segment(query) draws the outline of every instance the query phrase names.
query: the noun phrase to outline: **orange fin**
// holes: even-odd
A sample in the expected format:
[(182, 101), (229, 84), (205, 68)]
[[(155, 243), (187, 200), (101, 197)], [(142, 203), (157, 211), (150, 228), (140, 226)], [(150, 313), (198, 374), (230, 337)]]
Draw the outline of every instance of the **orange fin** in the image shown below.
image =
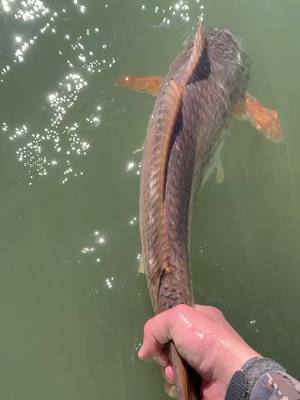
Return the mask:
[(239, 118), (243, 118), (248, 119), (251, 124), (256, 128), (258, 132), (262, 133), (266, 138), (275, 142), (279, 142), (283, 140), (284, 136), (278, 113), (275, 110), (267, 108), (260, 103), (256, 98), (248, 94), (246, 94), (242, 101), (239, 103), (234, 111), (233, 116)]
[(123, 75), (115, 82), (115, 86), (125, 87), (129, 89), (134, 91), (143, 92), (149, 94), (153, 96), (157, 96), (160, 91), (163, 82), (163, 78), (158, 76), (137, 76)]

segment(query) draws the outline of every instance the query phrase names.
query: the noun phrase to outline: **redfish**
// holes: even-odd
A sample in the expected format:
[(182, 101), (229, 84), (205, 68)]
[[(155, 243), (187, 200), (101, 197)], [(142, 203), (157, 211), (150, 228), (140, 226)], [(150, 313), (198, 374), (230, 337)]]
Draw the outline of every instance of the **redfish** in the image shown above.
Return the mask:
[[(282, 139), (283, 133), (277, 112), (261, 105), (254, 97), (247, 94), (247, 85), (249, 77), (249, 59), (242, 49), (240, 43), (229, 30), (217, 28), (205, 29), (200, 22), (193, 40), (187, 44), (170, 69), (165, 79), (157, 77), (122, 77), (117, 84), (158, 95), (149, 122), (143, 154), (140, 195), (140, 228), (142, 248), (141, 262), (146, 276), (150, 295), (155, 313), (159, 313), (182, 303), (192, 305), (194, 301), (191, 281), (190, 264), (190, 233), (194, 198), (198, 187), (204, 182), (212, 167), (214, 158), (221, 146), (226, 134), (226, 127), (233, 116), (245, 117), (261, 132), (267, 137), (276, 141)], [(201, 398), (200, 391), (195, 391), (187, 367), (179, 355), (173, 341), (168, 345), (169, 357), (175, 371), (177, 399), (182, 400), (193, 400)]]

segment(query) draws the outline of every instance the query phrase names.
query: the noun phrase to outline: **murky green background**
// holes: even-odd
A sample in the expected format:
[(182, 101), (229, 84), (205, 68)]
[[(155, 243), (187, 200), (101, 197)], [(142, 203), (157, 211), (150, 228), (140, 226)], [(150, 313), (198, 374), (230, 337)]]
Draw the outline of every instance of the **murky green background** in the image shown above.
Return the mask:
[(140, 250), (138, 228), (139, 154), (132, 152), (142, 145), (153, 104), (152, 98), (113, 87), (113, 82), (122, 73), (163, 75), (181, 47), (183, 41), (191, 31), (199, 14), (203, 12), (206, 25), (224, 26), (239, 34), (252, 61), (252, 72), (249, 90), (266, 104), (279, 110), (286, 135), (285, 143), (275, 144), (267, 141), (245, 122), (234, 122), (223, 152), (225, 182), (219, 186), (212, 177), (198, 197), (193, 220), (192, 249), (193, 282), (197, 301), (218, 306), (244, 337), (261, 352), (278, 360), (293, 373), (299, 375), (300, 326), (299, 309), (300, 163), (299, 106), (300, 102), (299, 67), (300, 62), (299, 31), (300, 4), (298, 0), (197, 0), (184, 1), (64, 0), (0, 0), (0, 306), (0, 397), (7, 400), (164, 399), (159, 368), (151, 364), (138, 362), (136, 353), (140, 344), (143, 324), (152, 313), (144, 278), (137, 276), (138, 254)]

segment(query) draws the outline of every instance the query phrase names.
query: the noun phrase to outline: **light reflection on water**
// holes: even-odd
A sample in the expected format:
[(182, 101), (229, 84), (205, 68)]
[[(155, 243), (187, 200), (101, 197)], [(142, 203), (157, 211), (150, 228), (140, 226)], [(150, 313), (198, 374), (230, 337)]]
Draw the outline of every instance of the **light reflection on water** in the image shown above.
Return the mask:
[(93, 257), (93, 262), (99, 264), (101, 261), (102, 254), (101, 251), (103, 248), (103, 246), (107, 244), (107, 238), (103, 233), (102, 231), (98, 230), (94, 230), (87, 244), (84, 245), (80, 251), (81, 255), (92, 257)]
[(153, 25), (156, 27), (167, 27), (174, 23), (178, 21), (185, 23), (189, 23), (191, 20), (191, 11), (195, 13), (195, 8), (191, 9), (194, 4), (198, 5), (198, 16), (203, 18), (204, 12), (204, 5), (200, 4), (200, 0), (191, 1), (185, 0), (181, 0), (174, 3), (170, 1), (170, 5), (167, 7), (159, 5), (149, 6), (148, 7), (147, 3), (141, 5), (141, 11), (147, 11), (148, 14), (152, 14), (155, 20), (159, 17), (160, 23)]
[[(9, 126), (5, 119), (1, 122), (3, 131), (12, 142), (16, 142), (16, 152), (17, 160), (23, 164), (28, 173), (30, 186), (36, 177), (48, 175), (54, 168), (60, 170), (60, 182), (63, 184), (67, 183), (70, 177), (82, 176), (84, 172), (74, 165), (74, 160), (86, 156), (91, 147), (86, 133), (101, 126), (104, 112), (102, 104), (94, 104), (82, 121), (76, 120), (72, 112), (73, 108), (83, 100), (82, 92), (89, 84), (93, 76), (113, 67), (117, 62), (106, 36), (106, 40), (101, 39), (103, 35), (100, 27), (86, 28), (82, 34), (74, 36), (70, 33), (58, 33), (57, 29), (62, 23), (62, 18), (67, 18), (74, 6), (82, 14), (86, 13), (86, 6), (74, 0), (73, 5), (52, 11), (41, 1), (8, 1), (2, 0), (1, 7), (7, 16), (24, 24), (30, 23), (35, 34), (30, 38), (26, 39), (28, 35), (27, 31), (23, 33), (21, 24), (18, 30), (18, 34), (13, 36), (13, 40), (18, 47), (14, 51), (11, 63), (2, 67), (1, 77), (1, 83), (9, 84), (9, 75), (13, 70), (15, 64), (30, 62), (31, 51), (45, 34), (59, 36), (56, 41), (57, 55), (63, 59), (66, 64), (64, 77), (58, 81), (56, 86), (45, 96), (46, 102), (43, 107), (49, 116), (49, 123), (43, 127), (34, 128), (34, 121), (21, 122), (16, 126)], [(69, 46), (60, 46), (62, 40), (68, 42)], [(34, 25), (38, 20), (43, 20), (42, 26)], [(22, 70), (18, 73), (22, 75)]]
[(21, 1), (15, 0), (1, 0), (0, 7), (5, 13), (12, 14), (16, 20), (21, 19), (25, 22), (32, 21), (42, 17), (49, 13), (49, 9), (45, 5), (43, 1), (39, 0), (25, 0)]

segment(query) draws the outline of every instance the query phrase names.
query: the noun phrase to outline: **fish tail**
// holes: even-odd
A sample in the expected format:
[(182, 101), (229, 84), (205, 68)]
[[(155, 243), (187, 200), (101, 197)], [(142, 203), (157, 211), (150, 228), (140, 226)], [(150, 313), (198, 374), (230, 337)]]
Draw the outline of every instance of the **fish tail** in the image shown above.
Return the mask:
[(199, 63), (204, 50), (206, 45), (205, 32), (203, 24), (201, 20), (199, 20), (195, 36), (189, 62), (185, 72), (182, 75), (180, 80), (180, 84), (184, 87), (186, 85), (193, 74), (196, 68)]
[(177, 400), (201, 400), (201, 389), (200, 391), (201, 379), (197, 374), (197, 383), (195, 379), (196, 372), (191, 370), (184, 360), (182, 359), (177, 350), (175, 345), (172, 341), (169, 346), (169, 357), (173, 368), (175, 373), (176, 381)]

